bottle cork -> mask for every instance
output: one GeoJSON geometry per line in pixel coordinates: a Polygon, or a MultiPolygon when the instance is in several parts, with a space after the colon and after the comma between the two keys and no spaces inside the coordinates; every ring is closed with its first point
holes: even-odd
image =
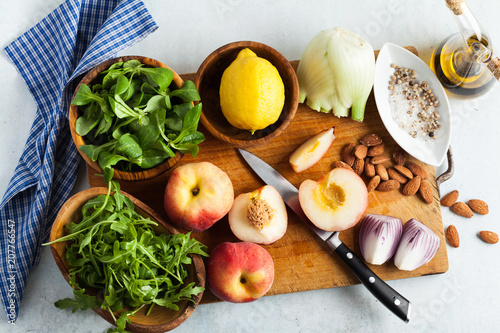
{"type": "Polygon", "coordinates": [[[446,2],[447,7],[456,15],[462,15],[463,13],[462,4],[466,1],[464,0],[445,0],[446,2]]]}
{"type": "Polygon", "coordinates": [[[489,61],[487,65],[488,69],[492,72],[495,78],[499,81],[500,81],[500,60],[498,57],[494,57],[489,61]]]}

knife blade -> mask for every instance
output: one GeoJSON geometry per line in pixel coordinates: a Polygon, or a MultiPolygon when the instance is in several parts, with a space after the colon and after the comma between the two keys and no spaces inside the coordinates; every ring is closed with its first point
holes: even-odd
{"type": "Polygon", "coordinates": [[[382,303],[397,316],[405,322],[409,322],[411,307],[411,303],[381,279],[352,251],[339,239],[339,232],[325,231],[316,227],[306,216],[301,207],[298,198],[298,189],[276,170],[271,166],[260,158],[246,150],[238,148],[239,153],[250,167],[265,183],[274,187],[281,195],[284,201],[307,226],[338,255],[365,287],[382,303]]]}

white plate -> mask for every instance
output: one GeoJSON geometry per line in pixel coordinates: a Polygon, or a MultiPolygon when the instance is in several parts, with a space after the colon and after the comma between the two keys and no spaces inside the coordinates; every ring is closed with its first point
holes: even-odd
{"type": "Polygon", "coordinates": [[[375,73],[374,90],[374,94],[377,107],[382,120],[386,128],[398,145],[415,158],[425,163],[435,166],[441,165],[445,157],[450,143],[451,133],[451,115],[449,102],[446,94],[442,86],[434,73],[427,64],[411,52],[397,45],[390,43],[386,43],[382,48],[377,59],[375,73]],[[416,80],[419,82],[424,81],[428,83],[439,103],[436,109],[440,117],[439,122],[441,126],[436,132],[435,139],[418,136],[415,138],[411,136],[404,130],[400,126],[393,118],[390,102],[390,91],[388,88],[390,77],[394,72],[394,69],[390,67],[392,63],[404,67],[416,70],[416,80]]]}

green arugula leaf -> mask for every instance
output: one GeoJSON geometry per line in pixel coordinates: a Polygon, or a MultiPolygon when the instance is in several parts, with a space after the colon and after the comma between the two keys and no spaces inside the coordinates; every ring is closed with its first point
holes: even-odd
{"type": "Polygon", "coordinates": [[[117,326],[118,331],[116,332],[125,332],[126,323],[127,324],[131,322],[131,321],[127,312],[123,312],[120,316],[115,322],[115,323],[117,326]]]}
{"type": "Polygon", "coordinates": [[[73,287],[73,293],[75,298],[73,299],[67,298],[56,301],[54,304],[56,307],[61,309],[72,308],[73,313],[79,310],[86,310],[90,308],[98,308],[102,305],[95,296],[85,294],[85,289],[75,289],[76,282],[74,275],[70,275],[70,283],[73,287]]]}
{"type": "Polygon", "coordinates": [[[94,300],[93,300],[88,300],[85,298],[92,298],[92,296],[87,296],[89,295],[82,294],[79,298],[78,300],[69,298],[62,299],[55,302],[54,304],[57,308],[61,309],[72,308],[72,313],[76,312],[78,310],[86,310],[89,308],[96,308],[100,306],[100,304],[96,301],[94,296],[94,300]],[[97,303],[93,304],[94,301],[97,303]]]}

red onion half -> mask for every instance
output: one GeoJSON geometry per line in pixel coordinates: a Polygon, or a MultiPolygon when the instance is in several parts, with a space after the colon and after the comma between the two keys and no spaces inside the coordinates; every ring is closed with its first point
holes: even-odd
{"type": "Polygon", "coordinates": [[[392,257],[396,250],[402,234],[403,228],[402,221],[398,218],[390,216],[373,214],[367,214],[363,219],[360,226],[359,239],[360,249],[365,261],[371,264],[380,265],[386,262],[392,257]]]}
{"type": "Polygon", "coordinates": [[[403,226],[403,233],[401,240],[394,257],[394,264],[401,270],[411,271],[429,262],[436,254],[439,248],[441,240],[431,229],[422,223],[415,219],[411,219],[403,226]]]}

